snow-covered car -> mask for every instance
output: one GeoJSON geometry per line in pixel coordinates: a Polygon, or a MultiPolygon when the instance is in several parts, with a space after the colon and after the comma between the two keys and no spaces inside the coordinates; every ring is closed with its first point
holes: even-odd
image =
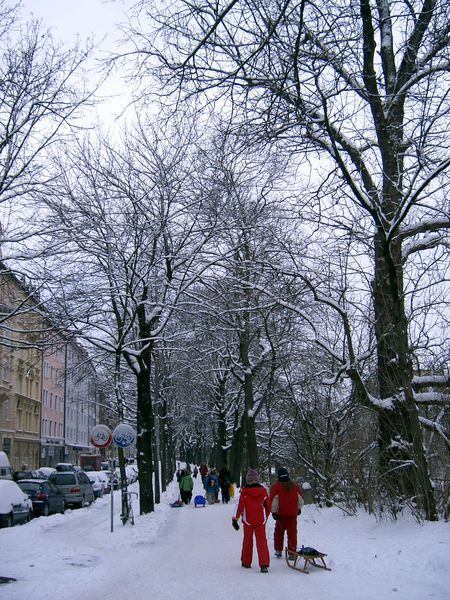
{"type": "Polygon", "coordinates": [[[39,475],[43,478],[48,478],[52,473],[56,472],[56,469],[52,467],[40,467],[37,471],[39,475]]]}
{"type": "MultiPolygon", "coordinates": [[[[120,473],[117,473],[115,470],[113,473],[113,490],[115,490],[119,489],[120,485],[120,473]]],[[[111,471],[109,470],[105,470],[107,471],[102,471],[107,474],[109,480],[110,478],[111,471]]]]}
{"type": "Polygon", "coordinates": [[[127,479],[127,483],[130,484],[135,482],[138,478],[138,470],[136,465],[130,464],[125,466],[125,468],[127,479]]]}
{"type": "Polygon", "coordinates": [[[27,479],[39,479],[41,476],[37,470],[22,470],[18,471],[14,471],[13,478],[16,482],[20,480],[27,479]]]}
{"type": "Polygon", "coordinates": [[[9,460],[8,456],[5,452],[1,451],[0,452],[0,479],[5,479],[12,480],[13,478],[13,473],[9,460]]]}
{"type": "Polygon", "coordinates": [[[11,527],[14,525],[30,521],[32,517],[33,506],[30,498],[13,480],[0,480],[0,527],[11,527]]]}
{"type": "Polygon", "coordinates": [[[95,472],[98,476],[102,482],[103,486],[104,493],[109,493],[110,491],[110,475],[103,470],[95,472]]]}
{"type": "Polygon", "coordinates": [[[93,489],[95,498],[101,498],[104,493],[104,485],[102,480],[99,476],[97,472],[93,471],[86,471],[86,474],[92,484],[93,489]]]}
{"type": "MultiPolygon", "coordinates": [[[[136,465],[125,465],[126,484],[129,485],[137,481],[138,477],[138,471],[136,465]]],[[[121,486],[120,485],[121,479],[120,469],[116,468],[114,471],[114,486],[117,480],[117,487],[121,486]]],[[[110,471],[106,471],[109,475],[110,471]]],[[[114,489],[118,489],[115,486],[114,489]]]]}

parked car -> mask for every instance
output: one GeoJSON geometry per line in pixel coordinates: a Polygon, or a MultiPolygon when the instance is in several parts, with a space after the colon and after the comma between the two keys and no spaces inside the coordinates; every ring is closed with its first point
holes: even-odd
{"type": "Polygon", "coordinates": [[[106,472],[103,470],[96,472],[99,478],[101,479],[103,486],[104,493],[110,493],[111,489],[110,480],[110,475],[106,472]]]}
{"type": "Polygon", "coordinates": [[[58,463],[55,468],[57,472],[61,472],[74,471],[74,466],[70,463],[58,463]]]}
{"type": "Polygon", "coordinates": [[[136,482],[138,478],[138,470],[136,465],[132,464],[128,464],[125,466],[125,470],[127,478],[127,483],[130,484],[136,482]]]}
{"type": "MultiPolygon", "coordinates": [[[[119,489],[120,485],[120,473],[119,473],[115,471],[113,473],[113,490],[115,490],[119,489]]],[[[111,471],[107,470],[103,472],[106,473],[108,477],[109,480],[110,478],[111,471]]]]}
{"type": "Polygon", "coordinates": [[[11,480],[4,479],[0,481],[0,527],[11,527],[17,524],[31,521],[33,508],[32,502],[26,493],[19,487],[17,483],[11,480]]]}
{"type": "Polygon", "coordinates": [[[0,479],[5,479],[12,480],[13,478],[13,473],[9,460],[8,456],[5,452],[1,451],[0,452],[0,479]]]}
{"type": "Polygon", "coordinates": [[[33,514],[47,516],[52,513],[64,513],[66,504],[64,493],[58,489],[54,483],[45,479],[28,479],[18,481],[19,487],[31,498],[33,509],[33,514]]]}
{"type": "Polygon", "coordinates": [[[99,498],[103,497],[104,493],[104,484],[102,480],[99,476],[97,472],[93,471],[87,471],[86,474],[91,482],[94,492],[95,498],[99,498]]]}
{"type": "Polygon", "coordinates": [[[35,479],[40,478],[40,476],[37,470],[23,470],[19,471],[15,471],[13,474],[13,480],[17,482],[24,479],[35,479]]]}
{"type": "Polygon", "coordinates": [[[56,469],[52,467],[40,467],[37,472],[40,476],[40,478],[44,478],[47,479],[52,473],[56,472],[56,469]]]}
{"type": "Polygon", "coordinates": [[[87,504],[91,504],[94,500],[94,493],[92,485],[86,474],[82,471],[78,472],[62,471],[64,472],[57,472],[50,475],[49,480],[53,483],[64,493],[66,506],[73,506],[82,507],[87,504]]]}

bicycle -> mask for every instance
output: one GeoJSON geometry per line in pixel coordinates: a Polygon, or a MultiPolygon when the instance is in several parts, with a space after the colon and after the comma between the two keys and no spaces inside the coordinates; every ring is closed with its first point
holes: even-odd
{"type": "Polygon", "coordinates": [[[121,513],[120,517],[122,521],[123,525],[125,525],[127,521],[130,521],[131,525],[134,525],[134,518],[133,505],[132,507],[133,501],[133,496],[138,497],[138,494],[135,492],[125,492],[123,495],[123,500],[122,505],[125,511],[121,513]]]}

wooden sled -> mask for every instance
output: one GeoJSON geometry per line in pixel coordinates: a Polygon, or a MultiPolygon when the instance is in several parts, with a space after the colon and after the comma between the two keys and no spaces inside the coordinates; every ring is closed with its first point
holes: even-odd
{"type": "Polygon", "coordinates": [[[310,565],[330,571],[332,570],[326,565],[324,557],[328,555],[311,548],[306,548],[302,547],[302,549],[296,552],[289,552],[287,546],[285,549],[285,557],[288,567],[306,574],[309,574],[308,566],[310,565]],[[303,560],[303,566],[301,566],[301,560],[303,560]],[[292,560],[288,560],[290,556],[292,560]]]}

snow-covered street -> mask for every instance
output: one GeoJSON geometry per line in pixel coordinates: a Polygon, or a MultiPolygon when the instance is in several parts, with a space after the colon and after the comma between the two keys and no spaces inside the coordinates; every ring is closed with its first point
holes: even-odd
{"type": "MultiPolygon", "coordinates": [[[[284,560],[272,557],[268,575],[261,574],[254,555],[252,570],[240,568],[242,530],[236,533],[231,526],[231,517],[236,507],[235,503],[194,508],[193,504],[173,509],[169,503],[178,497],[178,486],[174,481],[153,514],[136,518],[136,526],[122,526],[119,517],[119,494],[115,492],[115,516],[114,531],[110,532],[110,501],[107,495],[88,508],[36,519],[26,525],[0,530],[0,575],[16,578],[18,582],[0,585],[0,598],[5,600],[44,599],[75,600],[114,599],[197,600],[203,598],[253,600],[260,597],[285,598],[348,600],[389,600],[447,600],[450,587],[450,528],[448,523],[425,523],[422,527],[412,520],[378,522],[363,513],[356,517],[346,517],[337,509],[321,509],[306,505],[299,520],[299,544],[314,547],[326,553],[331,572],[317,569],[307,575],[288,569],[284,560]]],[[[268,526],[268,542],[273,557],[272,539],[274,523],[270,518],[268,526]]],[[[203,492],[198,478],[195,483],[194,494],[203,492]]]]}

